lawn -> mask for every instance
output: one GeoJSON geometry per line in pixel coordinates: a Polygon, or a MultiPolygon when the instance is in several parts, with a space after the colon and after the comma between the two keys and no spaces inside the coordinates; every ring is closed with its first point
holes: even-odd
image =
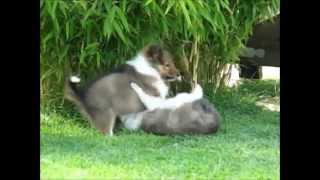
{"type": "Polygon", "coordinates": [[[270,110],[262,106],[258,106],[257,102],[267,102],[279,107],[279,82],[275,81],[244,81],[240,87],[226,89],[214,94],[206,87],[205,94],[216,106],[222,116],[221,128],[217,134],[202,136],[159,136],[145,133],[141,131],[137,132],[131,132],[124,130],[117,132],[114,137],[105,137],[101,135],[86,122],[81,117],[73,108],[66,108],[47,106],[41,109],[41,179],[176,179],[253,179],[279,179],[279,156],[280,112],[276,110],[270,110]]]}

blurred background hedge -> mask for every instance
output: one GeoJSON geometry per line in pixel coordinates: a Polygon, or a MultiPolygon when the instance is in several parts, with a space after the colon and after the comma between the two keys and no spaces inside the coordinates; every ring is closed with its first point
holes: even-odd
{"type": "Polygon", "coordinates": [[[226,65],[235,63],[239,60],[238,56],[252,32],[254,25],[260,22],[273,17],[279,13],[280,0],[117,0],[40,0],[40,30],[41,34],[40,49],[40,64],[41,72],[40,79],[42,103],[63,102],[63,82],[66,75],[72,72],[80,75],[84,80],[91,79],[99,73],[106,71],[124,62],[136,54],[142,47],[151,42],[159,42],[169,49],[176,57],[178,67],[193,79],[209,85],[216,89],[223,86],[229,75],[229,70],[226,65]]]}

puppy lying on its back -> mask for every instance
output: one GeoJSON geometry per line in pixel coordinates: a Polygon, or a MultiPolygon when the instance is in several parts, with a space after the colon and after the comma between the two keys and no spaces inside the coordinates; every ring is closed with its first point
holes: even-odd
{"type": "Polygon", "coordinates": [[[70,77],[65,84],[65,97],[76,104],[82,114],[99,130],[103,133],[106,134],[112,135],[116,119],[116,117],[131,113],[137,113],[146,109],[135,92],[130,87],[130,82],[134,82],[144,89],[146,93],[154,96],[158,96],[163,98],[167,96],[168,92],[168,87],[165,81],[178,79],[179,73],[174,64],[171,56],[169,52],[156,45],[150,45],[142,50],[135,58],[129,61],[112,72],[99,78],[88,84],[84,90],[79,90],[76,86],[80,81],[80,79],[76,77],[70,77]]]}
{"type": "Polygon", "coordinates": [[[127,129],[135,130],[140,128],[145,131],[157,134],[207,134],[214,133],[218,130],[219,126],[220,117],[214,106],[205,99],[203,99],[203,93],[202,88],[197,84],[193,92],[189,93],[179,93],[176,97],[165,99],[160,98],[146,94],[137,84],[131,82],[131,86],[135,91],[148,110],[135,114],[129,114],[121,117],[121,119],[127,129]]]}

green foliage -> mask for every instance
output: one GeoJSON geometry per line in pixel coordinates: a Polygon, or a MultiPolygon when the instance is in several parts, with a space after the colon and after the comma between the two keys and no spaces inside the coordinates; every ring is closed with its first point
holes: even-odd
{"type": "Polygon", "coordinates": [[[131,57],[140,49],[149,42],[159,42],[165,45],[176,55],[180,68],[184,71],[191,73],[193,79],[200,79],[205,82],[210,82],[218,86],[220,81],[220,74],[226,63],[232,63],[237,61],[240,50],[252,31],[253,25],[267,17],[271,17],[279,11],[279,0],[248,0],[244,1],[234,0],[221,0],[217,1],[207,0],[120,0],[40,0],[40,20],[41,40],[40,44],[41,70],[41,98],[61,100],[63,80],[67,72],[79,73],[85,79],[93,77],[98,73],[114,67],[131,57]]]}
{"type": "Polygon", "coordinates": [[[257,113],[258,109],[256,103],[262,100],[268,99],[268,101],[272,101],[271,103],[275,104],[279,104],[280,90],[280,82],[275,80],[241,80],[239,86],[235,88],[221,88],[220,91],[214,92],[212,85],[208,84],[204,85],[204,90],[207,98],[213,101],[219,109],[226,108],[231,111],[236,112],[240,114],[252,114],[257,113]]]}

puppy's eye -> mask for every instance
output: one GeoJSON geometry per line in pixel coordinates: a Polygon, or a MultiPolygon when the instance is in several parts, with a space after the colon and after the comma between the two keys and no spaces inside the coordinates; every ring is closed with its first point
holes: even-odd
{"type": "Polygon", "coordinates": [[[169,64],[165,64],[165,65],[168,69],[170,65],[169,64]]]}

